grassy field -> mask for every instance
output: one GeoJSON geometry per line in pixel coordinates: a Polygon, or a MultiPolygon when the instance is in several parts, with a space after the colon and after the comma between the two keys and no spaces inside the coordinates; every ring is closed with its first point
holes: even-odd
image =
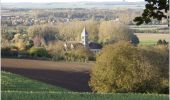
{"type": "Polygon", "coordinates": [[[1,87],[2,85],[1,90],[4,91],[27,91],[29,92],[34,91],[34,92],[38,91],[36,92],[41,91],[57,91],[64,92],[69,91],[69,90],[62,88],[50,85],[34,80],[32,80],[28,78],[23,77],[19,75],[14,74],[7,72],[2,71],[1,74],[1,87]]]}
{"type": "Polygon", "coordinates": [[[149,94],[133,94],[128,93],[104,94],[91,93],[83,92],[82,93],[78,92],[73,92],[63,88],[57,87],[33,80],[23,77],[19,75],[14,74],[7,72],[2,71],[1,73],[2,81],[2,96],[1,94],[2,100],[169,100],[168,95],[149,94]]]}
{"type": "Polygon", "coordinates": [[[168,96],[166,95],[155,95],[139,94],[122,94],[124,93],[120,94],[101,94],[85,93],[74,93],[76,92],[70,93],[72,92],[65,93],[61,93],[53,92],[55,93],[49,92],[43,92],[39,93],[33,92],[2,92],[2,100],[169,100],[168,96]]]}
{"type": "Polygon", "coordinates": [[[169,37],[170,35],[168,34],[163,34],[149,33],[135,33],[135,36],[136,34],[139,39],[140,43],[138,44],[143,45],[153,45],[157,43],[157,41],[161,39],[162,40],[164,40],[169,41],[169,37]]]}
{"type": "Polygon", "coordinates": [[[155,40],[143,40],[142,42],[141,40],[139,44],[142,45],[156,45],[157,43],[157,41],[155,40]]]}

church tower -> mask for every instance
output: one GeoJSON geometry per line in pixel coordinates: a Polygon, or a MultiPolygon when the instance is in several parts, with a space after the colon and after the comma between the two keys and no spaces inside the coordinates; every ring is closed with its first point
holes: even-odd
{"type": "Polygon", "coordinates": [[[84,28],[81,34],[81,43],[86,47],[88,47],[88,34],[85,27],[84,28]]]}

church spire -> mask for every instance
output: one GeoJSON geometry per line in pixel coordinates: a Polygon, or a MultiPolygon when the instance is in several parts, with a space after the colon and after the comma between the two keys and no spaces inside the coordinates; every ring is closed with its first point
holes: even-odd
{"type": "Polygon", "coordinates": [[[82,35],[87,36],[85,35],[89,35],[88,34],[85,27],[84,28],[82,32],[82,35]]]}
{"type": "Polygon", "coordinates": [[[84,46],[88,46],[88,34],[85,27],[84,28],[81,34],[81,41],[84,46]]]}

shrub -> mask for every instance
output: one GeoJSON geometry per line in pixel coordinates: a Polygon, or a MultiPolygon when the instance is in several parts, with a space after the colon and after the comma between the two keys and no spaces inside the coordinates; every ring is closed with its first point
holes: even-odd
{"type": "Polygon", "coordinates": [[[53,61],[63,60],[64,58],[64,54],[65,52],[64,47],[64,43],[62,41],[58,41],[56,42],[50,42],[47,47],[47,49],[52,58],[53,61]]]}
{"type": "Polygon", "coordinates": [[[26,43],[26,49],[29,49],[34,46],[34,44],[33,40],[28,40],[26,43]]]}
{"type": "Polygon", "coordinates": [[[83,46],[81,46],[75,49],[70,50],[66,52],[65,51],[64,57],[66,61],[75,61],[82,62],[86,62],[90,60],[95,60],[94,54],[88,49],[83,46]]]}
{"type": "Polygon", "coordinates": [[[169,50],[167,46],[165,45],[156,45],[158,46],[150,47],[145,46],[143,47],[139,47],[144,50],[145,50],[145,56],[146,56],[148,61],[151,63],[152,63],[153,66],[157,66],[159,69],[161,81],[161,85],[159,87],[162,89],[158,92],[161,93],[169,94],[167,93],[169,93],[169,50]]]}
{"type": "Polygon", "coordinates": [[[81,48],[77,48],[74,52],[75,57],[76,56],[79,61],[81,61],[85,62],[89,60],[89,58],[92,58],[93,57],[93,53],[88,49],[84,47],[79,47],[81,48]]]}
{"type": "Polygon", "coordinates": [[[33,47],[29,50],[29,54],[33,57],[49,57],[48,53],[46,49],[41,47],[33,47]]]}
{"type": "Polygon", "coordinates": [[[73,51],[67,51],[64,55],[64,59],[67,61],[76,61],[77,57],[75,55],[73,51]]]}
{"type": "Polygon", "coordinates": [[[57,28],[53,27],[55,26],[49,25],[36,25],[32,26],[28,28],[28,32],[29,36],[34,37],[38,36],[42,38],[44,40],[45,40],[46,43],[49,43],[47,42],[52,41],[56,39],[55,35],[58,35],[58,31],[57,28]]]}
{"type": "Polygon", "coordinates": [[[165,40],[158,40],[157,43],[157,45],[168,45],[168,42],[165,40]]]}
{"type": "Polygon", "coordinates": [[[146,50],[135,47],[128,43],[124,42],[118,42],[118,43],[104,47],[100,54],[97,55],[96,63],[92,70],[89,84],[94,92],[114,92],[112,93],[118,92],[142,92],[140,93],[147,92],[159,92],[161,88],[161,81],[162,75],[160,71],[160,66],[157,65],[153,63],[159,61],[156,59],[160,57],[158,56],[151,56],[157,54],[150,51],[146,51],[146,50]],[[151,63],[150,59],[154,60],[151,63]],[[157,57],[153,59],[152,57],[157,57]]]}
{"type": "Polygon", "coordinates": [[[29,58],[30,56],[28,51],[19,51],[18,54],[18,58],[29,58]]]}
{"type": "Polygon", "coordinates": [[[157,43],[157,45],[162,45],[162,40],[158,40],[157,43]]]}
{"type": "Polygon", "coordinates": [[[132,35],[131,39],[131,43],[135,45],[139,44],[139,40],[137,36],[136,35],[132,35]]]}
{"type": "Polygon", "coordinates": [[[12,49],[9,47],[4,47],[6,48],[1,48],[1,56],[4,57],[17,57],[18,55],[18,50],[16,49],[12,49]]]}
{"type": "Polygon", "coordinates": [[[1,48],[1,55],[2,57],[6,56],[10,56],[10,48],[8,47],[4,48],[1,48]]]}

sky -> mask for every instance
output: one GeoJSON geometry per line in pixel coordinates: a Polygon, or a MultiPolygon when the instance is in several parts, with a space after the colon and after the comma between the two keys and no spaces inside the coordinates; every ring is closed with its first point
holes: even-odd
{"type": "MultiPolygon", "coordinates": [[[[5,2],[10,3],[11,3],[15,2],[13,3],[18,2],[31,2],[36,3],[37,2],[41,3],[52,2],[75,2],[88,1],[100,2],[107,1],[124,1],[122,0],[1,0],[2,3],[7,3],[5,2]]],[[[126,0],[125,1],[134,2],[141,1],[145,1],[143,0],[126,0]]]]}

